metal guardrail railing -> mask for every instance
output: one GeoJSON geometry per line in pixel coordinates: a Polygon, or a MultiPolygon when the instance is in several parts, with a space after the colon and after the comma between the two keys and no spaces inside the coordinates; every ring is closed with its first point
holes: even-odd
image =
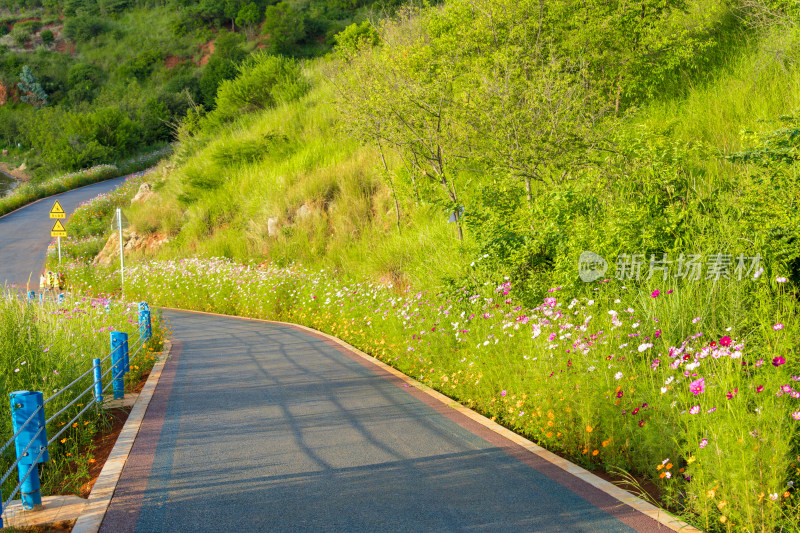
{"type": "MultiPolygon", "coordinates": [[[[18,472],[18,482],[6,500],[0,499],[0,528],[3,528],[2,513],[20,492],[23,510],[32,510],[42,505],[38,465],[49,461],[49,447],[93,406],[100,405],[104,402],[103,394],[112,386],[113,399],[124,399],[124,376],[130,369],[130,361],[138,355],[152,335],[152,323],[149,307],[145,302],[138,305],[139,325],[138,335],[132,345],[135,351],[131,357],[127,332],[110,331],[110,352],[102,358],[93,358],[91,367],[72,382],[45,399],[41,391],[17,391],[10,393],[13,436],[0,447],[0,457],[13,443],[16,451],[16,460],[0,477],[1,488],[16,468],[18,472]],[[48,418],[45,417],[45,406],[50,402],[67,391],[76,389],[77,385],[92,374],[91,385],[81,391],[68,403],[48,418]],[[82,409],[69,421],[61,424],[61,428],[48,440],[46,427],[54,422],[90,392],[94,392],[91,398],[85,405],[79,404],[82,409]],[[112,362],[106,371],[102,372],[102,366],[110,357],[112,362]],[[103,386],[103,380],[110,373],[112,378],[103,386]]],[[[35,293],[29,291],[28,299],[35,302],[35,293]]],[[[63,293],[59,298],[59,303],[63,302],[63,293]]]]}

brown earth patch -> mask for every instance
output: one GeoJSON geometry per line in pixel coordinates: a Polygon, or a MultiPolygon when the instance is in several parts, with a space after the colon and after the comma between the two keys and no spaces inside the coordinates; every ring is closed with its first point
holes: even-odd
{"type": "Polygon", "coordinates": [[[74,56],[77,52],[76,46],[74,43],[64,42],[59,42],[56,46],[56,51],[63,54],[68,54],[74,56]]]}
{"type": "Polygon", "coordinates": [[[11,85],[7,86],[0,82],[0,107],[8,103],[15,103],[19,102],[19,96],[17,87],[11,85]]]}
{"type": "Polygon", "coordinates": [[[178,56],[169,55],[165,60],[165,67],[167,70],[171,70],[175,68],[183,62],[178,56]]]}
{"type": "Polygon", "coordinates": [[[200,51],[201,55],[200,59],[196,61],[196,64],[202,66],[206,65],[213,54],[215,50],[215,40],[212,40],[200,46],[200,51]]]}
{"type": "Polygon", "coordinates": [[[25,170],[24,165],[18,168],[13,168],[9,167],[7,163],[0,163],[0,171],[13,177],[22,182],[31,181],[29,180],[33,177],[25,170]]]}

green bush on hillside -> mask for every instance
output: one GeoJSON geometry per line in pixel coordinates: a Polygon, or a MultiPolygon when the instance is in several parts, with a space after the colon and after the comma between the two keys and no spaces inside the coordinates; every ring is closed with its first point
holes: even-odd
{"type": "Polygon", "coordinates": [[[110,30],[111,26],[108,22],[99,17],[87,15],[81,15],[73,18],[69,18],[65,21],[63,29],[63,35],[67,38],[76,42],[85,42],[110,30]]]}
{"type": "Polygon", "coordinates": [[[249,112],[271,108],[280,103],[295,100],[307,91],[308,85],[302,76],[297,61],[261,52],[248,58],[238,69],[238,74],[235,79],[223,81],[218,90],[216,101],[217,105],[216,117],[222,120],[229,120],[244,112],[249,112]]]}

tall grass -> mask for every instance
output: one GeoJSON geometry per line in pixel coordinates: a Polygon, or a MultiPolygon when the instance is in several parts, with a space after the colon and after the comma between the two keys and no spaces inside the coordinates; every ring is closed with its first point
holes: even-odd
{"type": "MultiPolygon", "coordinates": [[[[138,316],[135,304],[129,305],[104,297],[93,298],[68,296],[63,304],[59,304],[49,297],[42,303],[20,299],[17,292],[4,292],[0,300],[0,396],[7,399],[10,392],[20,390],[41,391],[46,401],[91,368],[93,358],[104,359],[110,352],[109,331],[121,331],[129,334],[130,346],[135,348],[138,337],[138,316]]],[[[108,422],[103,409],[90,409],[48,449],[52,461],[45,465],[41,476],[44,494],[60,491],[76,493],[88,478],[88,465],[93,462],[91,443],[93,438],[108,422]]],[[[125,377],[128,383],[136,383],[153,365],[155,357],[152,353],[161,349],[164,333],[155,312],[154,336],[131,363],[131,372],[125,377]]],[[[94,382],[90,375],[81,379],[76,385],[60,394],[44,407],[48,418],[68,405],[94,382]]],[[[93,398],[90,391],[47,426],[47,435],[51,438],[93,398]]],[[[0,439],[3,443],[13,435],[9,403],[5,401],[0,404],[0,439]]],[[[16,457],[12,446],[0,456],[0,470],[5,472],[16,457]]],[[[2,488],[3,495],[9,495],[16,483],[16,476],[12,475],[2,488]]],[[[111,367],[109,358],[101,365],[104,373],[111,367]]],[[[109,383],[111,374],[107,374],[103,384],[109,383]]]]}

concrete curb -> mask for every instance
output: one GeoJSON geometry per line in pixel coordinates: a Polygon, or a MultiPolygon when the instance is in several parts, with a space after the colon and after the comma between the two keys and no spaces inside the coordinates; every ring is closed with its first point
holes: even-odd
{"type": "Polygon", "coordinates": [[[140,393],[116,442],[100,474],[93,487],[84,509],[72,529],[73,533],[95,533],[99,530],[138,432],[150,401],[160,378],[162,371],[171,351],[172,345],[171,341],[165,341],[164,348],[157,362],[154,366],[143,389],[140,393]]]}
{"type": "Polygon", "coordinates": [[[159,309],[246,320],[286,326],[300,329],[332,341],[363,359],[398,378],[411,387],[418,389],[443,404],[529,451],[553,465],[565,471],[624,504],[649,517],[673,531],[684,533],[702,533],[702,531],[659,508],[599,477],[579,466],[564,459],[506,428],[471,410],[452,399],[419,382],[396,369],[337,338],[309,327],[291,323],[199,311],[163,307],[159,309]]]}

